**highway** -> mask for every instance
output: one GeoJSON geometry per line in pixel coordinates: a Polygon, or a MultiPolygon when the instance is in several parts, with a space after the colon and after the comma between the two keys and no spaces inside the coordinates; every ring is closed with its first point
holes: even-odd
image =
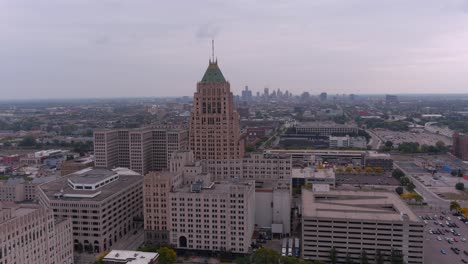
{"type": "Polygon", "coordinates": [[[381,139],[374,133],[371,131],[370,130],[366,130],[366,131],[371,137],[369,144],[373,150],[378,150],[380,147],[382,143],[381,139]]]}

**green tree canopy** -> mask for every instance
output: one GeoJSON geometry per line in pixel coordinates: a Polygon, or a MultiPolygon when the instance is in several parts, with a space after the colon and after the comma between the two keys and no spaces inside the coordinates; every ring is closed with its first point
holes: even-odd
{"type": "Polygon", "coordinates": [[[404,191],[402,187],[400,186],[399,188],[398,186],[395,190],[395,192],[399,195],[403,194],[404,191]]]}
{"type": "Polygon", "coordinates": [[[254,254],[252,259],[254,264],[277,264],[279,260],[279,255],[277,252],[270,249],[263,248],[259,248],[254,254]]]}
{"type": "Polygon", "coordinates": [[[406,187],[409,192],[413,192],[414,191],[416,187],[414,183],[411,181],[410,180],[406,187]]]}
{"type": "Polygon", "coordinates": [[[405,176],[405,173],[401,170],[397,168],[392,171],[392,176],[397,179],[399,180],[401,178],[405,176]]]}
{"type": "Polygon", "coordinates": [[[461,207],[459,203],[455,201],[451,201],[450,206],[450,211],[451,211],[455,210],[456,211],[460,210],[461,207]]]}
{"type": "Polygon", "coordinates": [[[159,254],[159,258],[158,259],[160,264],[172,264],[176,262],[177,256],[176,252],[172,249],[167,247],[162,247],[158,249],[157,252],[159,254]]]}
{"type": "Polygon", "coordinates": [[[330,255],[329,255],[331,263],[334,264],[336,264],[337,260],[337,251],[333,246],[330,251],[330,255]]]}

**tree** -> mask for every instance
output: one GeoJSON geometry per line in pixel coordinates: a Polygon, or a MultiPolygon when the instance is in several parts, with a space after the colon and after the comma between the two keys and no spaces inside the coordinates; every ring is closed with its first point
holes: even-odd
{"type": "Polygon", "coordinates": [[[24,137],[19,143],[18,146],[25,147],[32,147],[36,145],[36,139],[34,137],[30,136],[28,136],[24,137]]]}
{"type": "Polygon", "coordinates": [[[460,183],[456,183],[455,187],[457,190],[464,191],[465,188],[464,183],[458,182],[460,183]]]}
{"type": "Polygon", "coordinates": [[[349,253],[346,255],[345,262],[347,264],[353,264],[354,263],[349,253]]]}
{"type": "Polygon", "coordinates": [[[373,173],[374,173],[374,169],[370,167],[366,167],[365,170],[365,172],[370,174],[373,173]]]}
{"type": "Polygon", "coordinates": [[[274,264],[278,263],[280,257],[278,253],[270,249],[262,248],[260,248],[254,253],[253,258],[253,263],[258,264],[274,264]]]}
{"type": "Polygon", "coordinates": [[[147,252],[157,252],[158,249],[155,245],[151,244],[145,244],[147,245],[140,246],[138,249],[138,251],[147,252]]]}
{"type": "Polygon", "coordinates": [[[376,167],[375,166],[374,171],[379,174],[383,173],[383,168],[381,167],[376,167]]]}
{"type": "Polygon", "coordinates": [[[380,249],[377,249],[376,252],[375,261],[376,259],[376,264],[384,264],[385,260],[384,257],[381,252],[380,249]]]}
{"type": "Polygon", "coordinates": [[[304,262],[302,262],[298,259],[294,257],[284,257],[284,256],[280,258],[280,260],[281,264],[301,264],[304,262]]]}
{"type": "Polygon", "coordinates": [[[468,218],[468,207],[464,207],[459,210],[462,215],[463,213],[464,217],[468,218]]]}
{"type": "Polygon", "coordinates": [[[366,251],[363,250],[361,253],[360,262],[360,264],[369,264],[369,262],[366,251]]]}
{"type": "Polygon", "coordinates": [[[405,176],[405,173],[401,170],[397,168],[392,171],[392,176],[397,179],[399,180],[401,178],[405,176]]]}
{"type": "Polygon", "coordinates": [[[404,260],[402,251],[394,248],[392,248],[390,254],[389,260],[391,264],[404,264],[404,260]]]}
{"type": "Polygon", "coordinates": [[[352,166],[348,166],[345,168],[345,172],[347,173],[351,173],[353,170],[352,166]]]}
{"type": "Polygon", "coordinates": [[[157,253],[159,254],[159,258],[158,259],[160,264],[172,264],[176,262],[177,256],[176,252],[172,249],[167,247],[162,247],[158,249],[157,253]]]}
{"type": "Polygon", "coordinates": [[[437,141],[435,145],[439,152],[440,151],[446,151],[447,149],[445,143],[442,141],[437,141]]]}
{"type": "Polygon", "coordinates": [[[337,251],[333,246],[330,251],[330,260],[332,264],[336,264],[337,260],[337,251]]]}
{"type": "Polygon", "coordinates": [[[390,150],[393,146],[393,142],[391,141],[386,141],[385,143],[385,147],[389,148],[390,150]]]}
{"type": "Polygon", "coordinates": [[[409,178],[405,176],[406,177],[401,177],[400,179],[400,183],[402,186],[406,186],[410,183],[410,179],[409,178]]]}
{"type": "Polygon", "coordinates": [[[399,188],[398,186],[395,190],[395,192],[399,195],[403,194],[404,191],[402,187],[400,186],[399,188]]]}
{"type": "Polygon", "coordinates": [[[414,191],[416,187],[414,183],[411,181],[410,180],[406,187],[409,192],[413,192],[414,191]]]}
{"type": "Polygon", "coordinates": [[[451,201],[450,206],[450,211],[451,211],[455,210],[456,211],[460,210],[461,207],[459,203],[455,201],[451,201]]]}
{"type": "Polygon", "coordinates": [[[234,263],[239,264],[250,264],[251,262],[250,258],[246,256],[247,257],[239,257],[234,260],[234,263]]]}
{"type": "Polygon", "coordinates": [[[421,203],[424,199],[422,196],[416,193],[415,192],[414,199],[416,203],[421,203]]]}
{"type": "Polygon", "coordinates": [[[245,148],[245,152],[253,152],[255,149],[253,146],[249,145],[248,144],[245,148]]]}

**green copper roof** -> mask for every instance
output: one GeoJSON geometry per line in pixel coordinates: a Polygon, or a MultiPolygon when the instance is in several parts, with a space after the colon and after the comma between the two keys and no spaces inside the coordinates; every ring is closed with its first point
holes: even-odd
{"type": "Polygon", "coordinates": [[[201,83],[222,83],[226,82],[226,81],[220,69],[217,64],[217,61],[213,62],[210,61],[209,65],[201,81],[201,83]]]}

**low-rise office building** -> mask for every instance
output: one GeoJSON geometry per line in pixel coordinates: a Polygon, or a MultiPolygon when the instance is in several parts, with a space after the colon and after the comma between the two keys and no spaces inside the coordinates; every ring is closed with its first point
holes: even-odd
{"type": "Polygon", "coordinates": [[[329,147],[332,149],[343,148],[347,148],[366,149],[367,147],[367,141],[365,137],[351,137],[348,135],[344,136],[329,136],[329,147]]]}
{"type": "Polygon", "coordinates": [[[37,186],[43,183],[52,181],[58,178],[55,176],[49,176],[45,177],[28,178],[26,179],[23,177],[11,177],[6,180],[0,180],[0,201],[20,202],[27,201],[37,201],[37,186]]]}
{"type": "Polygon", "coordinates": [[[358,133],[358,127],[355,125],[339,124],[331,122],[306,122],[302,123],[295,124],[296,134],[312,134],[320,136],[328,136],[332,135],[337,134],[343,135],[350,134],[354,135],[358,133]]]}
{"type": "Polygon", "coordinates": [[[359,262],[362,251],[366,252],[371,264],[375,261],[378,249],[383,256],[389,256],[392,249],[401,251],[406,263],[423,264],[424,251],[423,247],[424,239],[424,225],[421,221],[399,197],[393,193],[387,192],[364,192],[344,191],[314,192],[304,189],[302,193],[302,258],[307,259],[329,261],[330,249],[334,248],[337,252],[337,263],[345,263],[348,255],[354,262],[359,262]]]}
{"type": "Polygon", "coordinates": [[[74,245],[77,251],[100,252],[106,251],[115,243],[137,227],[139,223],[135,220],[142,219],[142,194],[143,176],[133,171],[121,167],[113,170],[88,168],[48,183],[42,184],[38,187],[38,197],[41,204],[52,209],[56,217],[72,219],[74,245]]]}
{"type": "Polygon", "coordinates": [[[52,211],[36,204],[22,204],[5,202],[0,204],[0,263],[26,263],[49,264],[73,264],[73,245],[71,220],[62,218],[54,218],[52,211]]]}
{"type": "Polygon", "coordinates": [[[297,188],[301,188],[301,186],[308,184],[314,185],[319,184],[328,184],[332,188],[334,188],[336,184],[336,179],[334,170],[331,168],[318,169],[310,167],[305,168],[298,168],[292,169],[292,181],[293,187],[297,188]]]}

